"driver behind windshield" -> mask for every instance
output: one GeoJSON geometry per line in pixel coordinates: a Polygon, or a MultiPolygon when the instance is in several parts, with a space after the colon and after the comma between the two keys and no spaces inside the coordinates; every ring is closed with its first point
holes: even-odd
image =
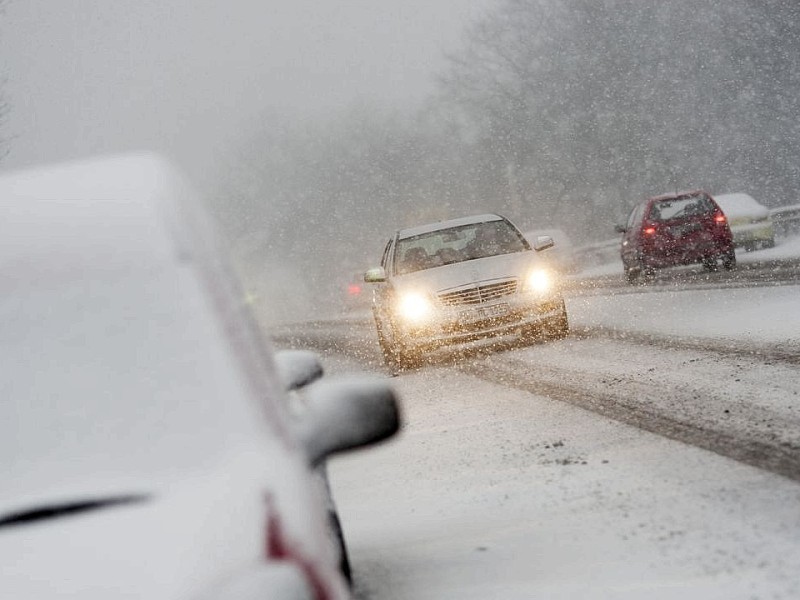
{"type": "Polygon", "coordinates": [[[465,249],[469,258],[479,258],[520,251],[524,249],[522,243],[517,236],[506,228],[500,228],[493,224],[486,224],[476,228],[474,238],[467,245],[465,249]]]}

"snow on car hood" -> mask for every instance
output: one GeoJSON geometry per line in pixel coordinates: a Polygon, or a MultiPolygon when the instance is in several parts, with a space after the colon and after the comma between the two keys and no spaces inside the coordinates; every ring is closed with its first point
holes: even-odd
{"type": "MultiPolygon", "coordinates": [[[[0,527],[0,560],[4,566],[0,578],[0,589],[17,600],[44,600],[57,597],[104,598],[124,596],[152,600],[194,598],[241,575],[242,570],[259,564],[263,556],[266,516],[265,493],[292,488],[287,471],[274,465],[262,451],[242,449],[213,467],[154,486],[138,501],[82,512],[0,527]],[[266,489],[267,482],[279,489],[266,489]]],[[[284,504],[303,503],[303,498],[289,497],[284,504]]]]}
{"type": "Polygon", "coordinates": [[[482,281],[524,277],[530,269],[541,262],[534,251],[526,251],[516,253],[494,256],[451,264],[393,277],[392,281],[397,287],[418,289],[423,288],[432,293],[437,293],[450,289],[477,283],[482,281]]]}

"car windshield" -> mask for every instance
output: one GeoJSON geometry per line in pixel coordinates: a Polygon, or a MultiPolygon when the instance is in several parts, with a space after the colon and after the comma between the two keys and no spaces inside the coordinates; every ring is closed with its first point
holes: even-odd
{"type": "Polygon", "coordinates": [[[650,221],[658,222],[662,222],[694,216],[701,215],[706,215],[714,212],[715,207],[712,201],[704,194],[697,195],[668,200],[659,201],[654,203],[648,217],[650,221]]]}
{"type": "Polygon", "coordinates": [[[395,274],[400,275],[469,260],[524,251],[528,247],[520,234],[507,221],[499,220],[443,229],[398,240],[395,255],[395,274]]]}

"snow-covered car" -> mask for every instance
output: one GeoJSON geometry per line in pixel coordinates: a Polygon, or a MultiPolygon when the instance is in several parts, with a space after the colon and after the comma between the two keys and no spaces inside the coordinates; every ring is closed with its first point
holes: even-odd
{"type": "Polygon", "coordinates": [[[569,326],[566,307],[561,292],[558,274],[545,266],[538,254],[553,246],[552,237],[538,237],[533,246],[509,220],[496,214],[481,214],[399,230],[385,246],[380,265],[366,272],[365,281],[377,284],[374,291],[373,310],[379,344],[387,364],[394,369],[418,363],[426,351],[443,346],[482,338],[519,333],[526,337],[538,337],[543,333],[555,336],[566,335],[569,326]]]}
{"type": "Polygon", "coordinates": [[[745,193],[731,193],[714,195],[717,202],[726,216],[733,235],[735,246],[750,251],[762,248],[772,248],[775,243],[774,227],[769,209],[759,203],[751,196],[745,193]]]}
{"type": "Polygon", "coordinates": [[[3,598],[34,600],[57,598],[105,599],[122,596],[152,600],[219,599],[342,600],[351,596],[329,528],[329,516],[317,469],[331,453],[359,447],[394,434],[399,425],[395,394],[383,381],[357,377],[308,385],[302,414],[291,414],[287,391],[312,383],[318,376],[310,362],[279,360],[260,331],[188,184],[163,159],[149,155],[107,157],[0,176],[0,236],[4,247],[0,263],[0,361],[4,391],[0,411],[0,453],[4,483],[0,487],[0,588],[3,598]]]}

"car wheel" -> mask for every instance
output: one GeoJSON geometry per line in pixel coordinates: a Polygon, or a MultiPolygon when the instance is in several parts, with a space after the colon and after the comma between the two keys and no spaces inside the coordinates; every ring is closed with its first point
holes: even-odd
{"type": "Polygon", "coordinates": [[[734,250],[730,250],[727,254],[723,255],[722,260],[722,264],[724,269],[729,271],[734,269],[736,266],[736,256],[734,250]]]}
{"type": "Polygon", "coordinates": [[[379,345],[386,365],[390,370],[392,374],[396,374],[400,371],[418,366],[420,359],[420,354],[408,349],[391,334],[387,335],[383,328],[380,321],[376,317],[376,326],[379,345]]]}
{"type": "Polygon", "coordinates": [[[552,320],[548,328],[548,334],[551,339],[561,339],[565,337],[569,334],[569,322],[565,304],[562,299],[561,310],[559,316],[552,320]]]}
{"type": "Polygon", "coordinates": [[[328,512],[329,522],[329,526],[334,538],[335,543],[339,550],[339,568],[340,572],[347,582],[352,586],[352,573],[346,543],[338,514],[334,511],[328,512]]]}
{"type": "Polygon", "coordinates": [[[379,346],[385,363],[391,370],[397,366],[397,353],[392,343],[387,338],[380,321],[376,318],[376,326],[379,346]]]}
{"type": "Polygon", "coordinates": [[[638,260],[631,263],[627,263],[623,262],[625,277],[627,282],[631,284],[635,283],[639,278],[642,275],[643,269],[642,263],[638,260]]]}
{"type": "Polygon", "coordinates": [[[716,257],[707,257],[702,260],[702,265],[705,271],[710,272],[717,271],[718,267],[716,257]]]}
{"type": "Polygon", "coordinates": [[[640,274],[640,270],[636,268],[625,267],[624,274],[625,272],[625,278],[628,283],[632,284],[636,282],[640,274]]]}

